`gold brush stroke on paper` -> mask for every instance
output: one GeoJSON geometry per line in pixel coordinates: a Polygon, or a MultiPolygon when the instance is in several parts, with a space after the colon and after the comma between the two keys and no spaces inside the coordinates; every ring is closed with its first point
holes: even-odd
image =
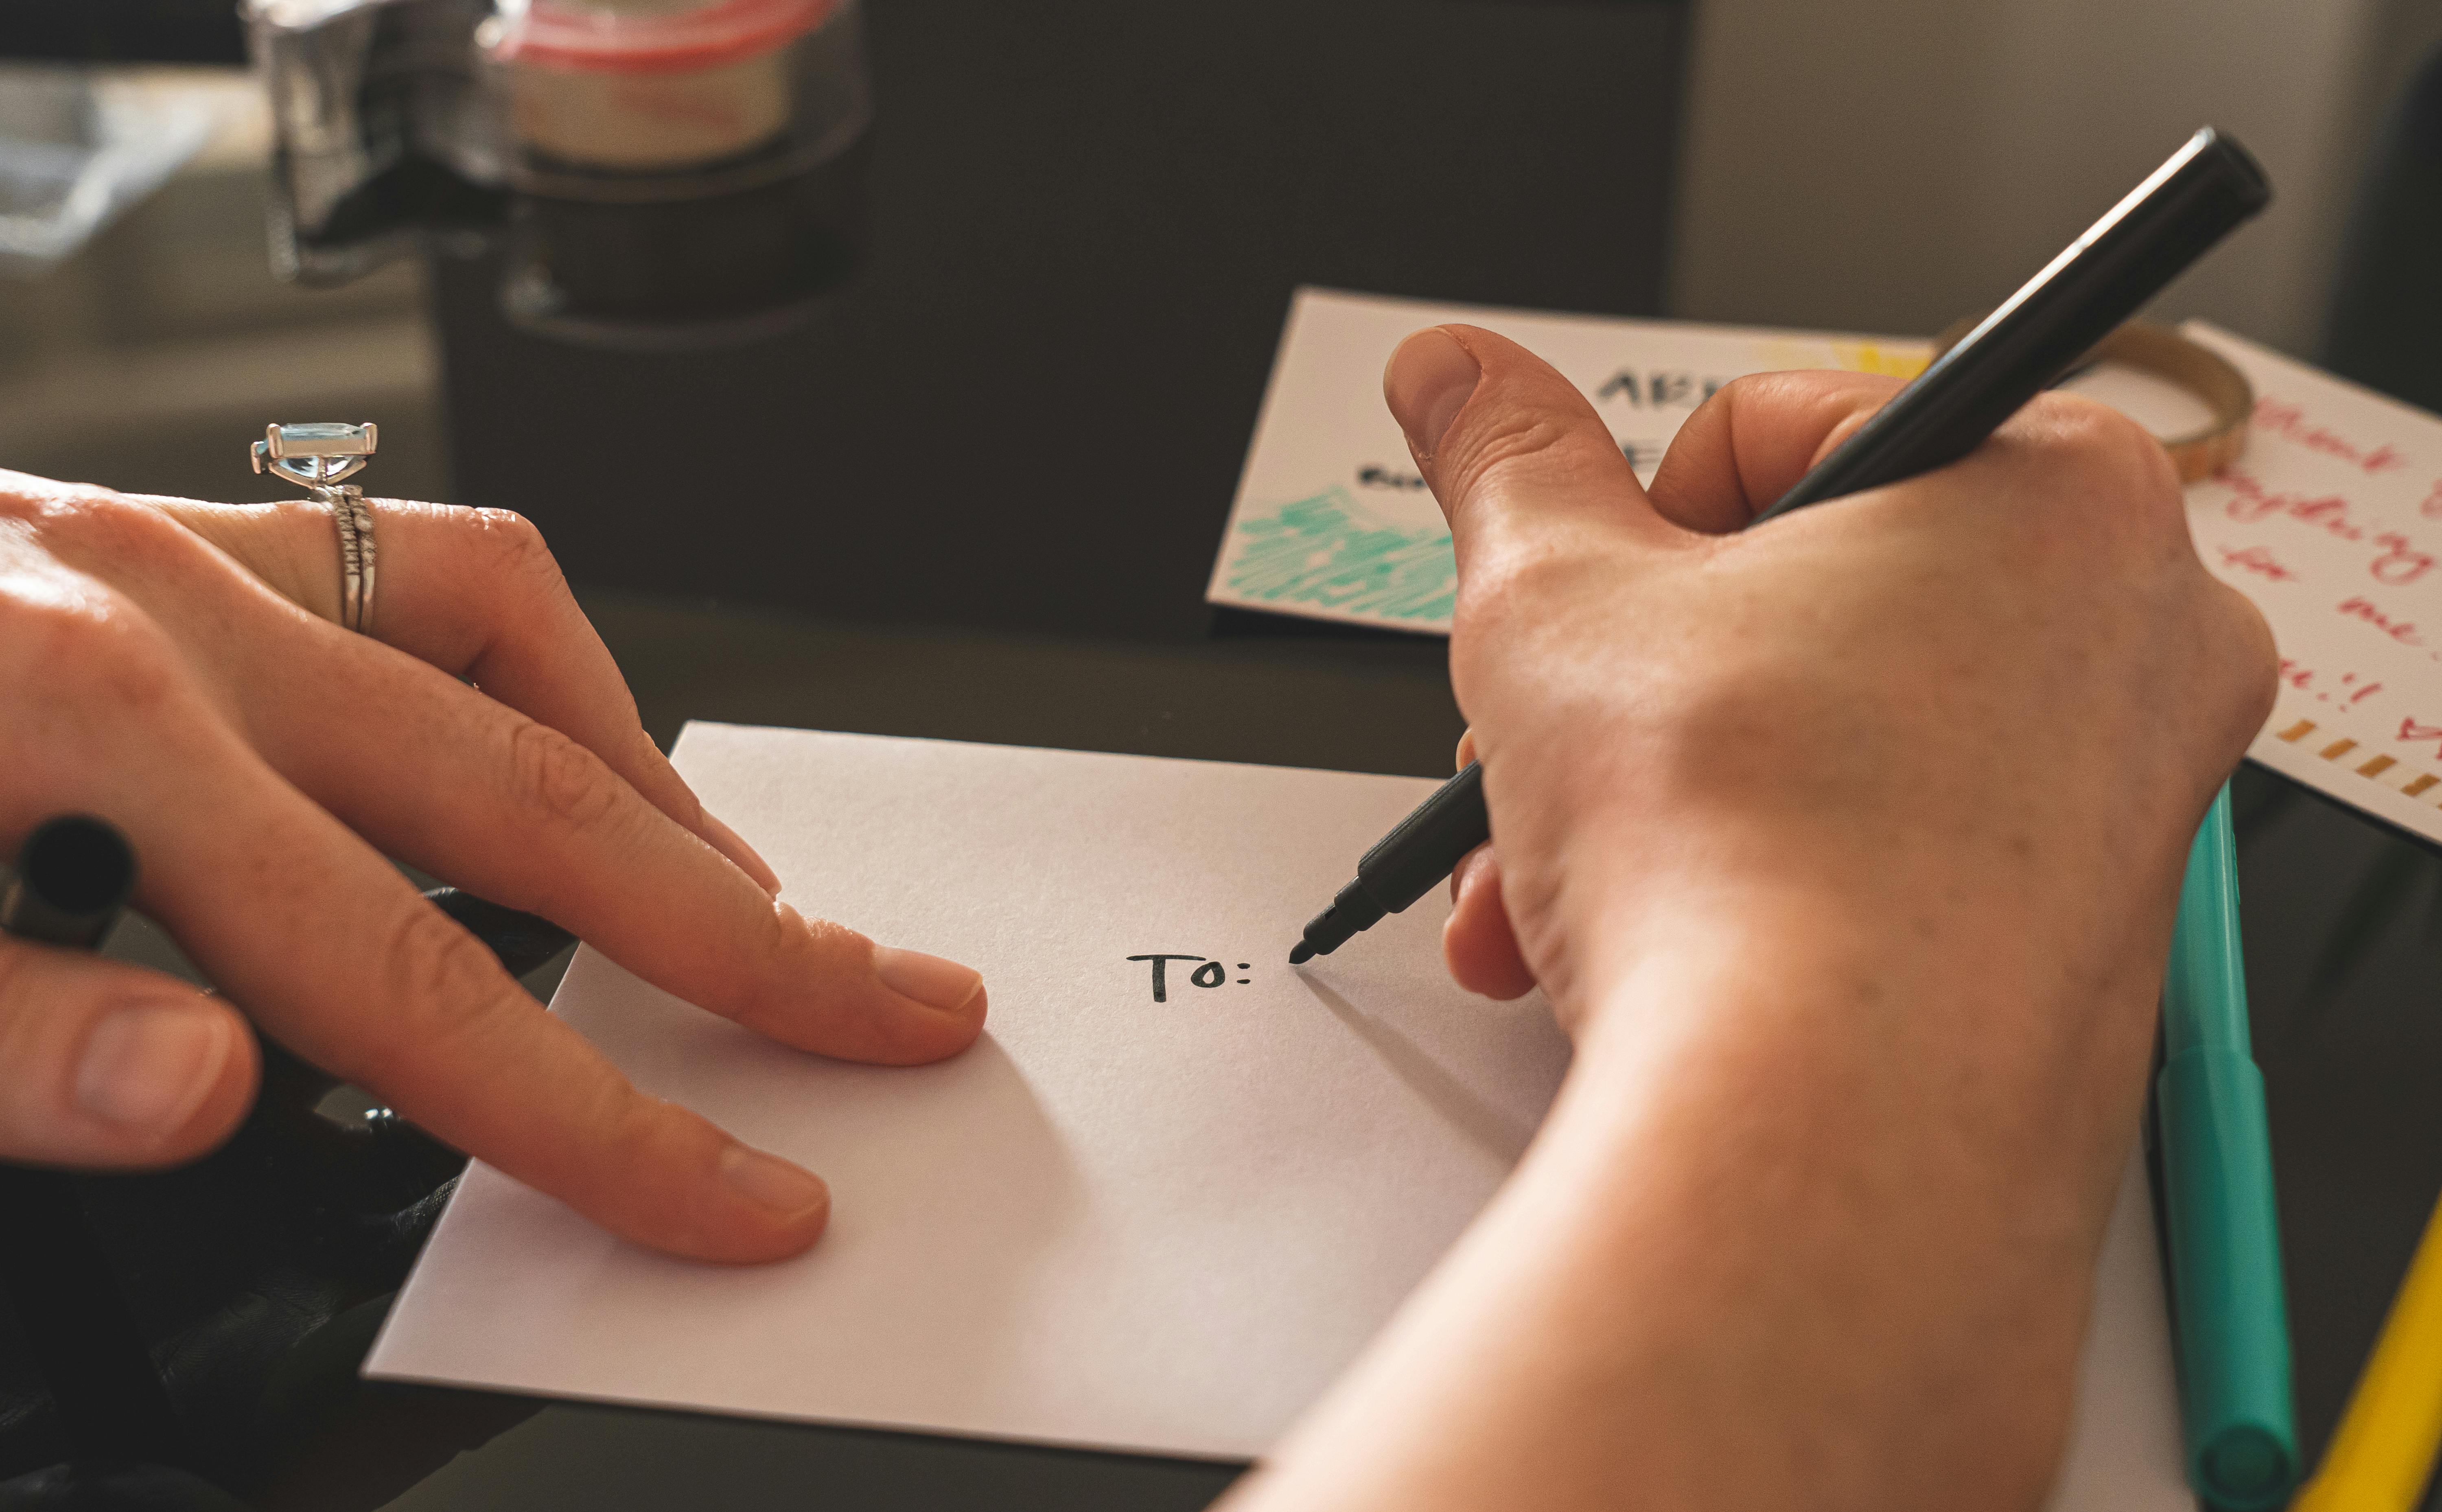
{"type": "Polygon", "coordinates": [[[1911,344],[1899,350],[1873,342],[1835,342],[1833,346],[1836,361],[1844,370],[1905,378],[1913,378],[1928,365],[1929,356],[1921,344],[1911,344]]]}
{"type": "Polygon", "coordinates": [[[1914,377],[1929,364],[1931,344],[1921,341],[1880,342],[1871,340],[1832,341],[1826,343],[1773,338],[1755,343],[1758,372],[1821,368],[1824,345],[1830,346],[1833,367],[1848,371],[1906,378],[1914,377]]]}
{"type": "MultiPolygon", "coordinates": [[[[2415,798],[2442,784],[2442,776],[2412,771],[2406,779],[2393,789],[2404,796],[2415,798]]],[[[2376,755],[2352,769],[2360,775],[2371,780],[2378,779],[2401,764],[2390,756],[2376,755]]],[[[2278,732],[2276,738],[2287,743],[2298,743],[2316,731],[2318,725],[2311,720],[2300,720],[2288,727],[2278,732]]],[[[2325,759],[2337,761],[2359,748],[2359,741],[2343,737],[2322,748],[2318,754],[2325,759]]],[[[2442,807],[2442,795],[2433,801],[2442,807]]]]}

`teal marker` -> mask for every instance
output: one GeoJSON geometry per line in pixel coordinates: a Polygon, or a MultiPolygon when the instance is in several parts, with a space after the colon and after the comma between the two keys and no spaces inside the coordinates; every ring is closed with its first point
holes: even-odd
{"type": "Polygon", "coordinates": [[[2163,996],[2164,1066],[2158,1084],[2158,1117],[2189,1483],[2206,1502],[2245,1512],[2282,1506],[2297,1476],[2289,1341],[2263,1078],[2252,1060],[2239,924],[2234,837],[2225,784],[2194,841],[2180,898],[2163,996]]]}

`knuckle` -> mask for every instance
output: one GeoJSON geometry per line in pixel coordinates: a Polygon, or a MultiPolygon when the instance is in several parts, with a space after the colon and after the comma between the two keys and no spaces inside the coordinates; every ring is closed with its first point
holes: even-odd
{"type": "Polygon", "coordinates": [[[483,943],[434,906],[420,902],[407,908],[389,925],[375,956],[379,976],[398,995],[398,1011],[382,1018],[387,1030],[374,1032],[356,1066],[332,1068],[351,1077],[384,1078],[410,1057],[448,1056],[485,1032],[496,1021],[506,981],[498,960],[483,943]]]}
{"type": "Polygon", "coordinates": [[[109,563],[114,572],[147,576],[183,569],[198,559],[203,543],[178,521],[153,505],[105,490],[78,487],[47,500],[37,527],[46,545],[64,555],[88,563],[109,563]]]}
{"type": "Polygon", "coordinates": [[[1828,375],[1813,370],[1791,370],[1742,374],[1722,383],[1711,397],[1713,402],[1736,408],[1792,392],[1804,392],[1816,385],[1811,381],[1828,375]]]}
{"type": "Polygon", "coordinates": [[[71,510],[88,501],[114,497],[110,490],[94,485],[61,483],[15,472],[0,472],[0,518],[37,529],[48,529],[64,510],[71,510]]]}
{"type": "Polygon", "coordinates": [[[622,1168],[638,1172],[700,1169],[700,1163],[686,1158],[690,1146],[704,1142],[692,1116],[674,1104],[643,1092],[616,1071],[601,1076],[585,1099],[584,1126],[594,1131],[605,1150],[614,1154],[622,1168]]]}
{"type": "Polygon", "coordinates": [[[157,630],[130,614],[104,616],[71,638],[74,661],[91,673],[79,684],[86,696],[105,701],[126,716],[149,719],[177,701],[184,669],[175,652],[157,630]]]}
{"type": "Polygon", "coordinates": [[[590,750],[557,731],[533,720],[521,720],[511,727],[507,765],[514,801],[524,811],[541,815],[550,822],[575,830],[591,829],[608,819],[618,806],[622,784],[614,773],[590,750]]]}
{"type": "Polygon", "coordinates": [[[494,508],[476,508],[465,512],[466,525],[477,544],[477,549],[493,570],[509,578],[541,577],[556,583],[560,579],[560,570],[538,527],[526,518],[512,511],[494,508]]]}
{"type": "Polygon", "coordinates": [[[723,962],[717,976],[706,985],[704,1003],[746,1024],[779,1034],[806,983],[825,981],[832,963],[820,933],[821,920],[807,920],[793,908],[782,903],[762,910],[749,938],[750,945],[723,962]]]}
{"type": "Polygon", "coordinates": [[[172,698],[180,674],[180,662],[159,628],[110,591],[88,579],[48,585],[66,592],[0,592],[0,647],[6,647],[9,682],[46,701],[63,701],[86,711],[99,705],[134,713],[156,708],[172,698]]]}
{"type": "Polygon", "coordinates": [[[1744,374],[1723,383],[1714,395],[1714,401],[1745,410],[1770,413],[1803,412],[1824,403],[1847,405],[1868,398],[1880,399],[1896,388],[1897,380],[1838,369],[1795,369],[1744,374]]]}
{"type": "Polygon", "coordinates": [[[2076,395],[2054,395],[2058,426],[2066,445],[2098,464],[2125,468],[2141,457],[2149,462],[2162,455],[2159,445],[2141,426],[2112,407],[2076,395]]]}
{"type": "Polygon", "coordinates": [[[2043,395],[2043,424],[2039,445],[2074,483],[2073,494],[2083,501],[2122,512],[2134,511],[2137,518],[2157,523],[2178,516],[2182,505],[2177,478],[2164,446],[2140,425],[2112,408],[2073,394],[2043,395]]]}
{"type": "Polygon", "coordinates": [[[1825,445],[1877,411],[1902,385],[1896,377],[1844,370],[1796,369],[1744,374],[1723,383],[1704,403],[1704,408],[1718,409],[1740,435],[1784,433],[1817,438],[1825,445]]]}
{"type": "Polygon", "coordinates": [[[1476,555],[1460,585],[1458,618],[1478,632],[1524,620],[1532,622],[1546,605],[1564,600],[1585,577],[1589,567],[1583,555],[1568,549],[1564,542],[1548,539],[1509,541],[1476,555]]]}
{"type": "MultiPolygon", "coordinates": [[[[1599,428],[1599,422],[1561,414],[1540,405],[1498,408],[1467,428],[1452,472],[1455,485],[1446,502],[1457,505],[1496,495],[1523,474],[1542,478],[1557,465],[1571,468],[1581,464],[1586,423],[1599,428]]],[[[1613,451],[1606,432],[1599,449],[1608,457],[1613,451]]]]}
{"type": "Polygon", "coordinates": [[[1742,374],[1722,384],[1700,407],[1716,410],[1735,428],[1742,418],[1759,415],[1776,418],[1784,414],[1806,412],[1827,390],[1826,380],[1845,375],[1813,370],[1791,370],[1742,374]]]}
{"type": "Polygon", "coordinates": [[[674,784],[679,791],[665,801],[657,801],[658,794],[646,800],[664,811],[682,828],[702,839],[708,814],[699,796],[680,779],[674,784]]]}
{"type": "Polygon", "coordinates": [[[2221,632],[2208,637],[2204,643],[2217,647],[2237,692],[2233,700],[2233,719],[2241,732],[2240,744],[2251,739],[2271,716],[2276,696],[2279,655],[2274,635],[2262,610],[2236,589],[2208,576],[2207,585],[2221,611],[2221,632]]]}

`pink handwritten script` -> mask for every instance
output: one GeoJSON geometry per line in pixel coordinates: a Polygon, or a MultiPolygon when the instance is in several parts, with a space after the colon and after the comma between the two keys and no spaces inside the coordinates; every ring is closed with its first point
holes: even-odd
{"type": "Polygon", "coordinates": [[[2406,459],[2388,442],[2372,446],[2347,439],[2307,417],[2302,405],[2266,395],[2256,402],[2252,423],[2263,430],[2282,436],[2312,450],[2346,462],[2371,475],[2404,465],[2406,459]]]}
{"type": "Polygon", "coordinates": [[[2339,604],[2339,612],[2371,625],[2400,644],[2413,647],[2423,646],[2414,622],[2396,621],[2364,598],[2353,596],[2339,604]]]}
{"type": "Polygon", "coordinates": [[[2188,488],[2191,537],[2216,575],[2256,603],[2272,629],[2280,654],[2276,709],[2250,755],[2285,774],[2442,843],[2442,423],[2196,322],[2188,332],[2241,367],[2259,396],[2245,450],[2236,463],[2188,488]]]}
{"type": "Polygon", "coordinates": [[[2383,533],[2376,536],[2375,541],[2385,549],[2370,565],[2369,570],[2378,581],[2394,586],[2400,586],[2415,582],[2435,566],[2436,560],[2433,556],[2415,549],[2405,537],[2396,533],[2383,533]]]}
{"type": "Polygon", "coordinates": [[[2352,541],[2364,539],[2364,531],[2351,519],[2347,502],[2336,494],[2305,499],[2296,494],[2270,490],[2249,471],[2233,465],[2223,468],[2218,477],[2234,490],[2225,509],[2231,519],[2248,523],[2274,518],[2283,518],[2319,526],[2331,535],[2352,541]]]}
{"type": "MultiPolygon", "coordinates": [[[[2414,742],[2431,739],[2442,741],[2442,726],[2423,724],[2412,718],[2402,718],[2397,738],[2402,741],[2414,742]]],[[[2435,755],[2437,759],[2442,759],[2442,745],[2437,745],[2435,755]]]]}
{"type": "Polygon", "coordinates": [[[2311,497],[2271,489],[2249,470],[2230,465],[2215,476],[2233,490],[2224,508],[2229,518],[2246,524],[2277,519],[2304,523],[2346,542],[2371,542],[2381,550],[2365,564],[2376,580],[2394,587],[2415,583],[2437,565],[2437,558],[2396,531],[2370,530],[2355,514],[2349,501],[2336,493],[2311,497]]]}
{"type": "Polygon", "coordinates": [[[2312,695],[2322,701],[2347,707],[2360,703],[2382,689],[2381,682],[2361,679],[2356,672],[2343,672],[2335,677],[2309,667],[2292,658],[2283,658],[2278,665],[2277,680],[2290,688],[2312,695]]]}
{"type": "Polygon", "coordinates": [[[2225,564],[2234,570],[2253,574],[2273,581],[2295,581],[2302,575],[2282,564],[2261,546],[2251,546],[2241,549],[2224,546],[2218,550],[2225,564]]]}

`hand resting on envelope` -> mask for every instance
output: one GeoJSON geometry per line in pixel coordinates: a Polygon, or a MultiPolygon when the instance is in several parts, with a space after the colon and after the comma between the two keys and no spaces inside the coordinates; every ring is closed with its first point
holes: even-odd
{"type": "Polygon", "coordinates": [[[537,1007],[483,946],[424,901],[384,855],[567,927],[645,978],[791,1046],[853,1060],[911,1065],[958,1053],[979,1034],[987,998],[977,972],[797,915],[756,852],[703,808],[642,730],[625,683],[531,525],[510,513],[377,501],[376,639],[338,628],[338,561],[330,510],[311,501],[241,507],[139,498],[0,472],[0,846],[9,852],[45,816],[78,810],[116,822],[140,853],[137,905],[166,926],[227,995],[210,998],[159,974],[0,937],[0,1158],[95,1168],[171,1165],[211,1148],[245,1113],[258,1072],[251,1023],[314,1063],[375,1093],[421,1126],[638,1242],[687,1257],[753,1262],[802,1250],[824,1228],[829,1197],[814,1175],[735,1141],[696,1114],[639,1093],[581,1038],[537,1007]]]}
{"type": "Polygon", "coordinates": [[[1248,1512],[1313,1508],[2033,1508],[2059,1463],[2102,1230],[2137,1127],[2179,878],[2197,822],[2271,706],[2274,657],[2264,621],[2198,563],[2168,459],[2139,428],[2091,402],[2044,395],[1957,465],[1736,533],[1895,392],[1892,380],[1834,373],[1771,373],[1732,382],[1686,421],[1647,491],[1578,391],[1522,348],[1459,325],[1411,336],[1385,372],[1386,396],[1451,524],[1460,574],[1450,668],[1485,779],[1493,842],[1458,869],[1444,954],[1462,983],[1501,997],[1541,984],[1578,1048],[1567,1084],[1523,1163],[1476,1225],[1236,1503],[1248,1512]]]}

